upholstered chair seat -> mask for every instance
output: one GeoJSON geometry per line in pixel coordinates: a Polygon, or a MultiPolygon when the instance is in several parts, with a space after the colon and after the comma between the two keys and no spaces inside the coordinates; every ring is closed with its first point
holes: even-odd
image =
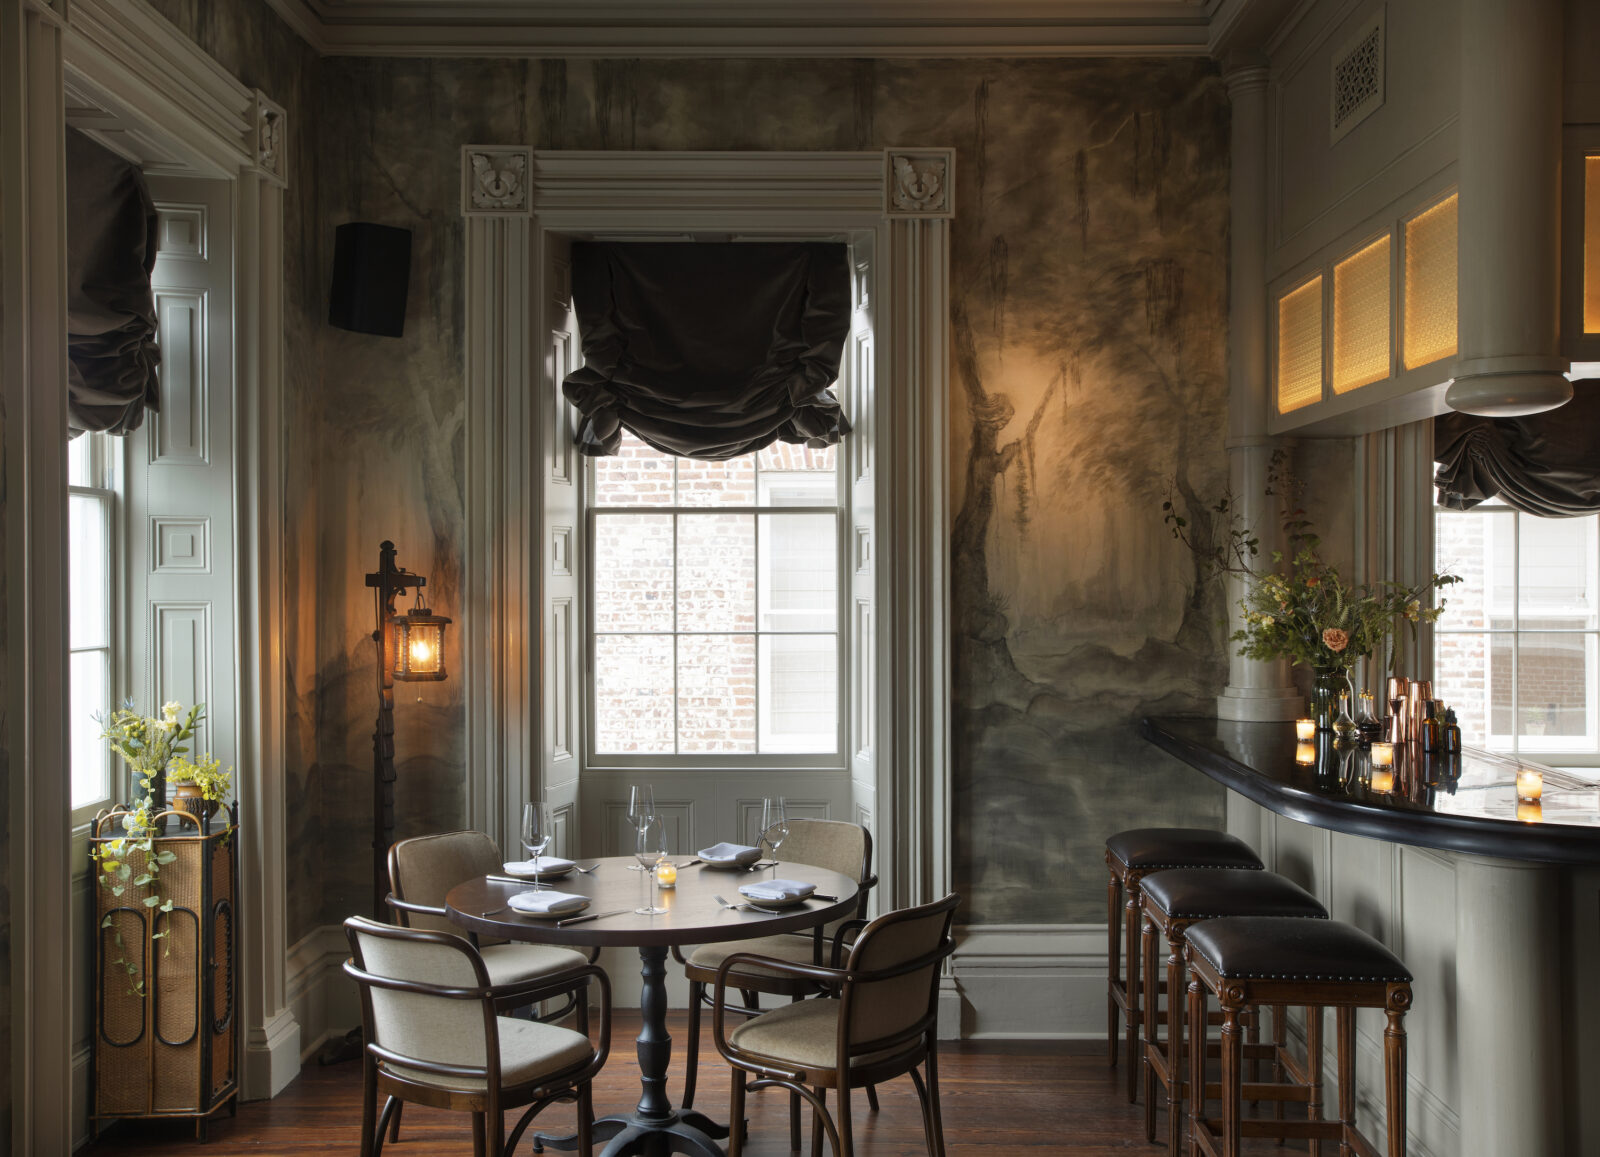
{"type": "MultiPolygon", "coordinates": [[[[921,1103],[929,1157],[945,1157],[937,1078],[936,1005],[940,968],[955,946],[949,931],[960,899],[954,893],[935,903],[886,914],[861,928],[841,965],[847,938],[836,938],[831,967],[732,953],[718,967],[713,997],[713,1031],[717,1049],[733,1068],[730,1121],[743,1121],[748,1091],[780,1086],[811,1104],[814,1126],[812,1154],[820,1155],[821,1134],[826,1133],[835,1157],[854,1157],[851,1091],[910,1074],[921,1103]],[[816,983],[827,994],[761,1013],[727,1034],[726,1013],[738,1010],[726,1002],[726,987],[753,967],[816,983]],[[826,1101],[829,1088],[835,1091],[835,1107],[830,1111],[826,1101]]],[[[728,1157],[741,1157],[745,1140],[736,1126],[729,1139],[728,1157]]]]}
{"type": "Polygon", "coordinates": [[[577,1152],[592,1157],[591,1081],[603,1066],[609,1050],[610,986],[603,971],[591,965],[508,986],[494,985],[482,956],[466,938],[446,932],[401,928],[354,917],[344,923],[352,954],[344,969],[359,984],[363,1016],[362,1157],[377,1154],[404,1100],[471,1114],[475,1154],[498,1157],[513,1151],[530,1122],[552,1103],[577,1103],[577,1152]],[[586,1031],[499,1015],[505,1003],[515,1007],[564,997],[585,999],[592,990],[600,1003],[599,1042],[592,1043],[586,1031]],[[529,1106],[506,1137],[505,1110],[529,1106]],[[385,1097],[381,1117],[377,1107],[379,1095],[385,1097]]]}

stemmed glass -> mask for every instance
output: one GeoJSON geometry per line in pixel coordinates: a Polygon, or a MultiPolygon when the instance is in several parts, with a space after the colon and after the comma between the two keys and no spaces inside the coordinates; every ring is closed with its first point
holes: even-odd
{"type": "Polygon", "coordinates": [[[553,831],[552,812],[549,804],[542,802],[528,802],[524,806],[520,840],[533,863],[534,873],[533,890],[540,890],[543,886],[539,871],[539,860],[551,842],[553,831]]]}
{"type": "Polygon", "coordinates": [[[774,862],[772,871],[775,879],[777,862],[777,853],[780,846],[789,833],[784,796],[765,797],[763,801],[762,830],[761,838],[770,846],[774,862]]]}
{"type": "MultiPolygon", "coordinates": [[[[642,833],[650,822],[655,819],[655,807],[653,789],[650,785],[636,785],[631,788],[628,817],[638,833],[642,833]]],[[[628,870],[643,871],[647,869],[638,865],[628,865],[628,870]]]]}
{"type": "Polygon", "coordinates": [[[655,869],[658,862],[667,856],[664,826],[660,819],[651,815],[637,831],[636,854],[640,871],[645,873],[642,878],[643,890],[642,906],[635,910],[637,914],[652,915],[666,913],[666,908],[652,905],[650,891],[655,878],[655,869]]]}

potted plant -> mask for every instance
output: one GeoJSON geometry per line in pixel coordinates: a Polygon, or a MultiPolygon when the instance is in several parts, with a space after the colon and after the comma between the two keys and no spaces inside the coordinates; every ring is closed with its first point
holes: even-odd
{"type": "Polygon", "coordinates": [[[201,826],[215,814],[228,795],[231,785],[231,769],[223,770],[218,759],[208,754],[193,762],[183,755],[176,756],[167,767],[166,779],[172,793],[172,808],[192,815],[201,826]]]}

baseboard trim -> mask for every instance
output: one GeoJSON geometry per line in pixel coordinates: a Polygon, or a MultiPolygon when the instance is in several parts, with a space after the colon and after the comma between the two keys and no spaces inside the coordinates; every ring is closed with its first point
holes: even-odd
{"type": "Polygon", "coordinates": [[[331,1037],[341,1036],[361,1022],[359,995],[355,984],[343,972],[343,963],[349,956],[349,945],[342,924],[327,924],[313,929],[293,945],[288,954],[286,980],[288,1006],[300,1026],[298,1063],[303,1064],[331,1037]]]}
{"type": "Polygon", "coordinates": [[[960,1036],[969,1039],[1044,1039],[1081,1040],[1103,1035],[1105,988],[1105,928],[1100,925],[997,924],[960,926],[956,931],[957,944],[950,968],[960,1000],[960,1036]]]}

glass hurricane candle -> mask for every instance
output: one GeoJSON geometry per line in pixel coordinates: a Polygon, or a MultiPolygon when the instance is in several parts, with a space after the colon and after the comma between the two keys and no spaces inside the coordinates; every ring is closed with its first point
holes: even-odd
{"type": "Polygon", "coordinates": [[[1533,769],[1523,768],[1518,771],[1516,778],[1516,792],[1519,799],[1527,801],[1541,800],[1543,780],[1541,771],[1533,769]]]}
{"type": "Polygon", "coordinates": [[[1370,751],[1370,761],[1374,770],[1383,769],[1392,769],[1394,760],[1395,746],[1392,742],[1376,741],[1371,744],[1370,751]]]}
{"type": "Polygon", "coordinates": [[[677,868],[675,864],[667,860],[661,860],[656,867],[657,884],[662,888],[674,888],[677,880],[677,868]]]}
{"type": "Polygon", "coordinates": [[[1316,721],[1311,718],[1300,718],[1295,720],[1296,738],[1302,742],[1314,740],[1316,733],[1316,721]]]}

